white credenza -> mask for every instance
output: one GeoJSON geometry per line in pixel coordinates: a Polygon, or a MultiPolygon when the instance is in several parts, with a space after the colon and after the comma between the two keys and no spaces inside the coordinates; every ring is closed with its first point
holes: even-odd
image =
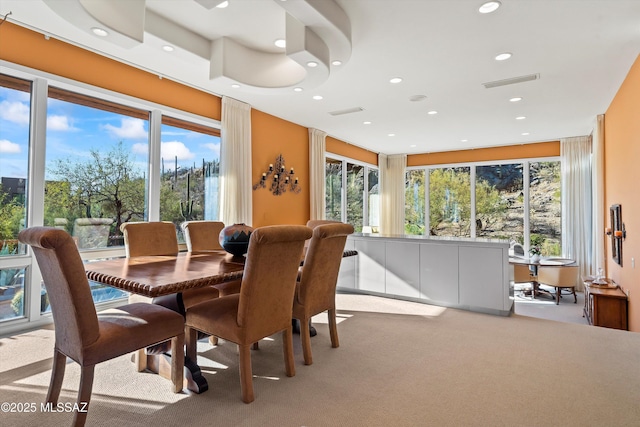
{"type": "Polygon", "coordinates": [[[355,234],[348,237],[345,250],[357,250],[358,256],[343,258],[338,283],[338,290],[372,294],[416,301],[437,305],[503,315],[511,313],[513,303],[510,288],[508,254],[509,245],[507,241],[491,239],[451,238],[416,236],[394,236],[355,234]]]}

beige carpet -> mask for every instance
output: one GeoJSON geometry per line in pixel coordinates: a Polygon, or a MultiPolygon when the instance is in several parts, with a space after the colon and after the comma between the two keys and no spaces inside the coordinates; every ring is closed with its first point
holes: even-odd
{"type": "MultiPolygon", "coordinates": [[[[215,348],[202,341],[199,358],[211,389],[200,395],[170,393],[169,382],[153,374],[137,373],[126,355],[98,366],[87,426],[177,426],[196,425],[229,426],[636,426],[640,425],[640,334],[515,315],[507,318],[400,301],[353,295],[338,295],[341,318],[339,329],[341,347],[331,349],[324,315],[315,322],[319,335],[312,338],[314,365],[304,367],[299,340],[295,335],[296,377],[285,377],[279,336],[261,342],[259,351],[252,352],[256,401],[248,405],[241,403],[236,346],[224,342],[215,348]]],[[[69,426],[72,415],[41,413],[39,405],[44,401],[50,373],[53,330],[42,330],[0,339],[0,402],[35,403],[38,409],[35,413],[2,413],[0,419],[1,426],[69,426]]],[[[80,373],[75,363],[68,363],[61,401],[74,402],[80,373]]]]}

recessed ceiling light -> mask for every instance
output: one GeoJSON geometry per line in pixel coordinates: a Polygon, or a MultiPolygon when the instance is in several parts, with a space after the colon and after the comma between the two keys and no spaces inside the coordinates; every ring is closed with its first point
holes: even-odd
{"type": "Polygon", "coordinates": [[[390,83],[395,84],[399,83],[403,81],[403,79],[399,77],[395,77],[390,79],[390,83]]]}
{"type": "Polygon", "coordinates": [[[318,65],[318,63],[314,61],[309,61],[308,63],[307,61],[307,66],[311,68],[317,67],[318,65]]]}
{"type": "Polygon", "coordinates": [[[319,95],[317,95],[313,96],[313,99],[316,100],[322,100],[323,98],[323,97],[319,95]]]}
{"type": "Polygon", "coordinates": [[[372,123],[371,121],[364,121],[363,123],[364,125],[368,125],[372,123]]]}
{"type": "Polygon", "coordinates": [[[299,87],[297,87],[293,89],[295,92],[302,92],[303,90],[303,88],[299,87]]]}
{"type": "Polygon", "coordinates": [[[222,8],[220,9],[228,7],[229,3],[228,1],[225,1],[221,3],[216,6],[218,8],[222,8]]]}
{"type": "Polygon", "coordinates": [[[240,85],[238,84],[232,84],[231,87],[235,89],[240,88],[240,85]]]}
{"type": "Polygon", "coordinates": [[[468,142],[468,140],[466,139],[462,139],[461,142],[468,142]]]}
{"type": "Polygon", "coordinates": [[[426,114],[433,115],[438,114],[438,112],[434,110],[430,111],[426,114]]]}
{"type": "Polygon", "coordinates": [[[525,136],[527,136],[531,134],[529,132],[525,132],[520,135],[525,136]]]}
{"type": "Polygon", "coordinates": [[[102,28],[94,27],[91,29],[94,34],[101,37],[106,37],[108,34],[108,32],[102,28]]]}
{"type": "Polygon", "coordinates": [[[393,133],[389,133],[388,135],[389,137],[393,137],[396,135],[393,133]]]}
{"type": "Polygon", "coordinates": [[[508,52],[498,54],[495,58],[495,60],[499,61],[503,61],[508,59],[511,58],[512,54],[508,52]]]}
{"type": "Polygon", "coordinates": [[[518,102],[522,100],[524,98],[520,97],[514,97],[509,99],[510,102],[518,102]]]}
{"type": "Polygon", "coordinates": [[[517,119],[515,120],[523,120],[527,118],[524,116],[519,116],[515,118],[517,119]]]}
{"type": "Polygon", "coordinates": [[[275,46],[279,47],[280,48],[285,48],[286,46],[286,40],[284,39],[278,39],[274,41],[275,46]]]}
{"type": "Polygon", "coordinates": [[[338,60],[334,60],[333,62],[332,60],[332,65],[337,66],[338,66],[342,65],[342,61],[338,60]]]}
{"type": "Polygon", "coordinates": [[[167,52],[171,52],[174,51],[174,47],[169,45],[164,45],[162,48],[163,50],[167,52]]]}
{"type": "Polygon", "coordinates": [[[411,143],[410,148],[415,148],[416,146],[416,144],[412,144],[411,143]]]}
{"type": "Polygon", "coordinates": [[[501,5],[502,4],[498,1],[488,1],[480,6],[479,11],[480,13],[485,14],[493,12],[498,9],[501,5]]]}

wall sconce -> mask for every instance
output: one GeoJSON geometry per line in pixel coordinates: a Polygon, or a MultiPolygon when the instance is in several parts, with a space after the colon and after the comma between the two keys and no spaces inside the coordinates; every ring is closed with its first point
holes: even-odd
{"type": "Polygon", "coordinates": [[[621,218],[621,204],[615,204],[610,207],[610,227],[606,227],[606,233],[611,239],[611,254],[615,262],[622,266],[623,261],[622,252],[622,243],[626,236],[626,230],[621,218]]]}
{"type": "Polygon", "coordinates": [[[259,188],[267,188],[268,184],[271,192],[275,195],[280,195],[284,193],[288,190],[296,194],[300,193],[299,181],[297,176],[295,176],[294,168],[292,167],[287,171],[284,158],[281,154],[275,159],[275,164],[269,164],[268,170],[263,173],[258,183],[253,186],[253,190],[257,190],[259,188]],[[272,182],[269,184],[267,183],[268,179],[272,182]]]}

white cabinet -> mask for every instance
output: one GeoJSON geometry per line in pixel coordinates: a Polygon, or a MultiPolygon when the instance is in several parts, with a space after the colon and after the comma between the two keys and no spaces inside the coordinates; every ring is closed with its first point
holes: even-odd
{"type": "Polygon", "coordinates": [[[386,259],[385,286],[385,292],[388,294],[416,298],[420,297],[420,246],[416,243],[408,243],[402,242],[388,241],[385,246],[386,259]]]}
{"type": "Polygon", "coordinates": [[[386,269],[385,252],[385,242],[381,240],[371,239],[359,239],[355,241],[355,250],[358,251],[356,277],[356,289],[381,293],[385,293],[385,273],[386,269]]]}
{"type": "Polygon", "coordinates": [[[420,245],[420,298],[426,301],[434,304],[453,305],[457,305],[459,300],[458,283],[458,245],[446,245],[425,243],[420,245]]]}
{"type": "Polygon", "coordinates": [[[444,306],[505,315],[510,314],[513,302],[509,295],[508,243],[504,241],[483,239],[461,239],[407,236],[374,236],[355,234],[348,237],[346,249],[355,249],[359,255],[343,259],[337,288],[350,291],[383,295],[444,306]]]}

